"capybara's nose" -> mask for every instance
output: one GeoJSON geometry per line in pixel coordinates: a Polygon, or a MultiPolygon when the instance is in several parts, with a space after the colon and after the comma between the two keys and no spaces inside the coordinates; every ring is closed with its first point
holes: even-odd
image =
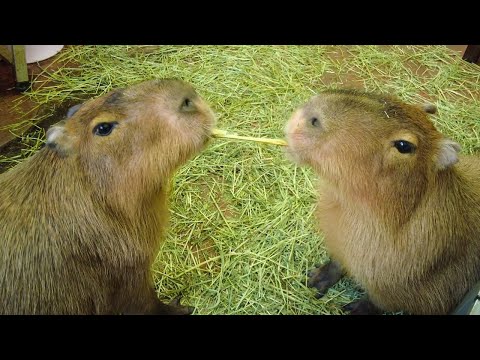
{"type": "Polygon", "coordinates": [[[308,126],[314,127],[318,127],[317,128],[321,126],[320,120],[319,120],[318,116],[311,115],[313,116],[309,116],[305,117],[305,120],[308,126]]]}

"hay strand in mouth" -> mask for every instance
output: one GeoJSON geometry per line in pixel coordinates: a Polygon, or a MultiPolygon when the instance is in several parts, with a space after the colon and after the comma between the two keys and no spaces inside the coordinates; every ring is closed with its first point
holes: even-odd
{"type": "Polygon", "coordinates": [[[287,142],[285,140],[281,139],[276,139],[260,137],[259,138],[255,137],[241,136],[234,133],[230,133],[226,131],[218,129],[213,129],[212,132],[212,136],[216,138],[221,138],[237,140],[246,141],[250,141],[269,144],[283,146],[287,146],[287,142]]]}

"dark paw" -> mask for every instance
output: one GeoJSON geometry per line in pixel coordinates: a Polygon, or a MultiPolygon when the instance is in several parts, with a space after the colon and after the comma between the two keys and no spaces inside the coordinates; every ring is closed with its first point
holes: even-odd
{"type": "Polygon", "coordinates": [[[319,291],[315,296],[317,299],[323,297],[331,286],[338,282],[342,276],[342,271],[340,266],[336,261],[331,261],[323,265],[316,264],[316,268],[308,272],[308,276],[309,278],[307,284],[308,287],[314,287],[319,291]]]}
{"type": "Polygon", "coordinates": [[[345,305],[342,308],[342,310],[349,313],[349,315],[377,315],[382,313],[382,311],[371,302],[369,300],[365,299],[361,299],[356,301],[355,301],[345,305]]]}
{"type": "Polygon", "coordinates": [[[169,306],[171,310],[171,314],[178,315],[188,315],[192,314],[195,309],[194,307],[181,305],[180,300],[181,302],[182,296],[183,295],[179,295],[172,300],[170,301],[169,306]]]}

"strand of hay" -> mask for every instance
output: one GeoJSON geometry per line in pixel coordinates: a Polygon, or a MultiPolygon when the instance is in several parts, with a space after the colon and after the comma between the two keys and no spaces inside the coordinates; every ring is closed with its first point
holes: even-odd
{"type": "Polygon", "coordinates": [[[245,141],[250,141],[269,144],[274,145],[287,146],[287,142],[286,141],[282,139],[260,138],[244,136],[240,136],[236,134],[233,134],[223,130],[217,129],[213,129],[212,134],[214,137],[218,138],[222,138],[238,140],[245,141]]]}

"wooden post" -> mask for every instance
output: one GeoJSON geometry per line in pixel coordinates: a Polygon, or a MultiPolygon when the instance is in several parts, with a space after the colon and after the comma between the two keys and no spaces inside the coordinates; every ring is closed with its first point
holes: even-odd
{"type": "Polygon", "coordinates": [[[26,60],[25,45],[12,45],[13,53],[13,57],[15,70],[16,80],[16,89],[22,92],[28,90],[30,86],[28,75],[28,70],[26,60]]]}

